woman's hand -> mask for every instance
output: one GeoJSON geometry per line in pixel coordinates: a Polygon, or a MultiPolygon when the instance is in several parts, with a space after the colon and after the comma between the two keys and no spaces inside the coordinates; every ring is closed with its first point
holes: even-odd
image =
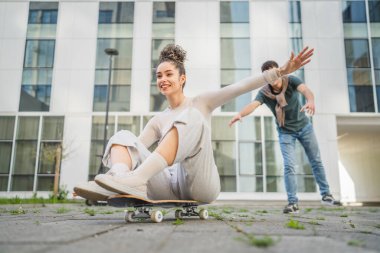
{"type": "Polygon", "coordinates": [[[242,116],[239,114],[236,115],[231,119],[229,123],[229,127],[231,127],[235,122],[240,121],[241,123],[242,119],[242,116]]]}
{"type": "Polygon", "coordinates": [[[306,47],[295,57],[294,58],[294,54],[292,51],[290,58],[283,66],[279,68],[280,74],[281,76],[289,74],[297,70],[311,61],[311,56],[313,55],[314,49],[310,49],[306,47]]]}

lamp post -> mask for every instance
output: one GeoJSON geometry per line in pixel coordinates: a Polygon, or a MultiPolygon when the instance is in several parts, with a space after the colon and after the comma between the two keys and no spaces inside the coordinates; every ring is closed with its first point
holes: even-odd
{"type": "MultiPolygon", "coordinates": [[[[103,150],[101,158],[103,156],[105,151],[107,142],[108,122],[109,104],[110,88],[111,84],[112,64],[113,56],[117,56],[119,54],[117,49],[112,48],[108,48],[104,50],[105,52],[109,57],[109,67],[108,80],[106,98],[106,105],[105,124],[104,130],[103,145],[103,150]]],[[[105,173],[105,168],[102,163],[102,161],[101,161],[98,172],[98,174],[105,173]]]]}

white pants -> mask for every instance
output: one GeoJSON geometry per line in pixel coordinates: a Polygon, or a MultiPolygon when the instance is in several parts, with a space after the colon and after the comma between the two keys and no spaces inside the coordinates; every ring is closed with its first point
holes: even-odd
{"type": "MultiPolygon", "coordinates": [[[[174,164],[153,177],[148,182],[148,197],[152,199],[191,199],[207,203],[214,201],[220,193],[220,180],[217,168],[214,161],[211,139],[211,131],[202,114],[196,108],[188,108],[179,114],[172,124],[177,129],[179,138],[178,148],[174,164]]],[[[132,170],[136,169],[151,153],[139,140],[133,133],[124,130],[117,132],[109,141],[103,159],[104,165],[108,167],[112,166],[110,159],[110,150],[113,144],[117,144],[127,147],[132,159],[132,170]]],[[[170,127],[164,136],[172,129],[170,127]]]]}

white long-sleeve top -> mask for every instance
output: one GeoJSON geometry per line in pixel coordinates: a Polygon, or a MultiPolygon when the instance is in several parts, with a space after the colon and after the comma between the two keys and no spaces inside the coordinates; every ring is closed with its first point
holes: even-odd
{"type": "Polygon", "coordinates": [[[199,110],[209,124],[210,128],[212,112],[218,107],[245,93],[249,92],[262,86],[268,83],[271,83],[279,78],[279,72],[275,69],[271,69],[257,76],[246,78],[218,90],[207,92],[194,97],[185,97],[185,100],[177,107],[173,109],[169,108],[165,109],[164,111],[154,116],[147,124],[139,137],[143,144],[148,148],[156,142],[161,140],[164,135],[172,126],[174,121],[181,112],[189,107],[193,107],[199,110]]]}

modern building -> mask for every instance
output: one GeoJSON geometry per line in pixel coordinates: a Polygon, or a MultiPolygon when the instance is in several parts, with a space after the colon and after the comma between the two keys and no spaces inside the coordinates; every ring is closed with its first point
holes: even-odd
{"type": "MultiPolygon", "coordinates": [[[[59,184],[72,191],[74,185],[92,178],[98,173],[103,144],[109,65],[109,58],[103,50],[107,48],[117,48],[119,55],[113,57],[108,130],[108,137],[120,129],[128,129],[138,135],[150,118],[166,106],[164,98],[156,90],[154,70],[161,49],[168,43],[179,44],[188,51],[186,95],[190,96],[224,87],[246,76],[260,74],[261,64],[270,58],[284,64],[292,50],[298,52],[305,44],[316,49],[311,63],[297,73],[314,92],[316,103],[316,115],[312,118],[332,193],[346,202],[380,201],[380,0],[306,0],[298,1],[276,0],[224,1],[215,0],[137,1],[60,0],[54,1],[0,0],[0,196],[30,196],[35,192],[46,197],[53,189],[55,175],[59,176],[59,184]]],[[[212,135],[215,159],[220,173],[222,189],[219,199],[285,200],[282,160],[274,119],[268,108],[264,106],[232,128],[227,127],[231,117],[257,94],[257,90],[242,96],[215,110],[212,121],[212,135]]],[[[301,200],[318,200],[320,196],[305,155],[298,144],[297,167],[299,196],[301,200]]]]}

